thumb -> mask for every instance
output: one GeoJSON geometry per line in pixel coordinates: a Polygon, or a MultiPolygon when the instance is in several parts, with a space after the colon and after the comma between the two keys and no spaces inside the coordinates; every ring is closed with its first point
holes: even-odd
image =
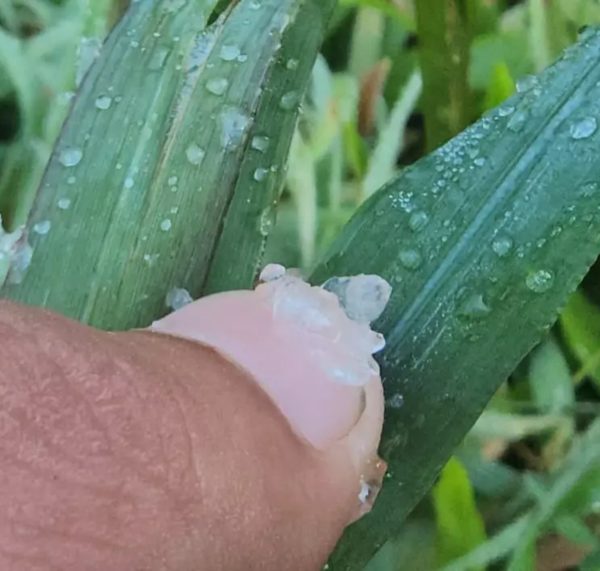
{"type": "MultiPolygon", "coordinates": [[[[250,298],[239,307],[236,294],[225,294],[194,303],[154,326],[159,332],[102,333],[52,314],[6,303],[0,304],[0,358],[4,364],[0,376],[0,458],[1,464],[0,509],[6,516],[0,523],[0,568],[5,569],[173,570],[210,569],[319,569],[347,524],[368,508],[370,485],[375,489],[382,473],[375,454],[381,423],[382,397],[378,376],[373,374],[354,385],[330,383],[333,394],[313,383],[318,366],[307,370],[285,344],[253,362],[230,346],[215,350],[217,340],[206,337],[211,329],[216,337],[221,328],[209,318],[213,310],[223,323],[236,323],[246,336],[250,331],[246,319],[257,310],[263,330],[255,324],[242,348],[252,349],[254,340],[264,341],[270,326],[290,342],[277,324],[266,322],[250,298]],[[307,384],[289,400],[282,399],[275,376],[278,362],[307,384]],[[311,419],[327,417],[316,431],[311,419]]],[[[305,344],[314,350],[314,339],[306,338],[305,344]]]]}

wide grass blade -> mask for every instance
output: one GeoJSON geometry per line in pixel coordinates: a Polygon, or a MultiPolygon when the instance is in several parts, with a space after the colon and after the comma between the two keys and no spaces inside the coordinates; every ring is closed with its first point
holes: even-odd
{"type": "Polygon", "coordinates": [[[433,154],[415,164],[373,196],[352,219],[312,277],[318,283],[333,275],[379,273],[391,282],[395,289],[388,309],[377,325],[389,342],[381,360],[388,404],[381,452],[390,465],[388,477],[373,512],[350,529],[331,560],[330,569],[359,570],[385,541],[397,532],[407,514],[431,486],[444,463],[476,419],[493,393],[552,323],[600,250],[600,31],[587,30],[579,43],[543,74],[520,85],[522,91],[433,154]]]}
{"type": "Polygon", "coordinates": [[[48,167],[31,216],[33,262],[22,284],[5,290],[12,298],[51,308],[96,326],[115,329],[145,325],[166,311],[165,296],[173,288],[185,288],[195,297],[204,292],[252,285],[284,174],[284,166],[300,103],[334,1],[330,0],[242,0],[231,4],[210,27],[205,26],[217,2],[212,0],[142,0],[135,2],[109,38],[82,85],[48,167]]]}

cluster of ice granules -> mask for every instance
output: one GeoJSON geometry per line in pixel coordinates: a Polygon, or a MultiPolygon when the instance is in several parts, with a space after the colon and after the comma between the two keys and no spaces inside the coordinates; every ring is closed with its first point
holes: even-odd
{"type": "MultiPolygon", "coordinates": [[[[368,405],[366,394],[368,387],[379,382],[379,368],[371,355],[384,347],[384,338],[372,331],[369,322],[382,312],[392,290],[386,281],[376,276],[364,276],[333,278],[322,287],[312,286],[282,266],[271,264],[262,271],[260,284],[253,290],[237,290],[206,296],[184,306],[151,325],[153,330],[196,340],[213,347],[226,357],[248,371],[282,412],[297,433],[318,448],[326,448],[336,441],[345,437],[361,418],[368,405]]],[[[190,296],[175,294],[169,298],[171,306],[184,297],[188,302],[190,296]]]]}
{"type": "Polygon", "coordinates": [[[384,348],[385,342],[382,335],[371,330],[370,323],[382,313],[390,297],[391,288],[385,280],[375,275],[361,275],[350,277],[338,277],[328,280],[322,287],[310,285],[292,272],[287,272],[283,266],[270,263],[262,272],[260,278],[262,282],[256,289],[256,294],[270,306],[275,320],[282,323],[292,323],[304,331],[304,349],[315,359],[323,373],[340,383],[357,386],[365,385],[372,375],[379,372],[377,364],[371,355],[384,348]]]}

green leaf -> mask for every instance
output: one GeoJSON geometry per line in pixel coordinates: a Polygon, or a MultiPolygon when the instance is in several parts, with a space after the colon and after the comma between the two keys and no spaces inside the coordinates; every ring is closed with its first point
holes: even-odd
{"type": "Polygon", "coordinates": [[[505,66],[511,78],[521,77],[531,71],[532,65],[528,58],[527,39],[523,33],[513,32],[480,35],[473,40],[471,54],[471,63],[469,71],[469,83],[475,89],[484,90],[488,89],[498,66],[505,66]]]}
{"type": "Polygon", "coordinates": [[[398,6],[387,0],[340,0],[340,6],[345,7],[369,7],[379,10],[387,16],[396,20],[405,26],[410,29],[414,29],[414,21],[410,14],[405,9],[403,10],[398,6]]]}
{"type": "Polygon", "coordinates": [[[600,545],[600,540],[582,520],[583,519],[570,515],[565,515],[556,519],[554,526],[557,531],[571,542],[576,544],[595,547],[600,545]]]}
{"type": "Polygon", "coordinates": [[[386,124],[379,136],[370,158],[367,172],[363,181],[363,196],[366,198],[370,196],[383,184],[395,174],[397,160],[403,146],[405,127],[421,93],[422,83],[420,73],[416,70],[410,77],[400,94],[390,113],[386,124]]]}
{"type": "Polygon", "coordinates": [[[547,16],[548,9],[544,0],[528,0],[529,18],[530,23],[529,30],[529,41],[532,57],[536,71],[540,71],[550,63],[552,58],[551,54],[547,16]]]}
{"type": "Polygon", "coordinates": [[[563,507],[571,494],[577,493],[582,481],[586,480],[590,474],[595,474],[600,464],[600,421],[596,420],[580,438],[570,452],[564,464],[564,468],[557,476],[549,489],[538,498],[538,504],[532,512],[527,527],[521,535],[513,553],[507,571],[527,571],[533,567],[535,541],[555,515],[560,515],[560,508],[563,507]]]}
{"type": "Polygon", "coordinates": [[[468,76],[470,50],[471,28],[474,16],[472,0],[449,0],[441,3],[437,0],[416,0],[415,4],[420,48],[419,52],[423,79],[423,106],[425,121],[427,145],[429,149],[434,149],[467,126],[470,122],[472,110],[468,76]]]}
{"type": "Polygon", "coordinates": [[[31,268],[21,286],[8,288],[8,296],[36,305],[42,305],[99,327],[115,329],[142,326],[166,311],[165,295],[173,287],[187,288],[195,298],[205,292],[251,286],[258,267],[284,176],[284,166],[298,110],[334,0],[243,0],[233,4],[210,27],[204,28],[216,1],[210,0],[142,0],[135,2],[108,39],[100,55],[81,87],[47,170],[30,220],[34,254],[31,268]]]}
{"type": "Polygon", "coordinates": [[[499,62],[494,66],[490,84],[486,92],[485,101],[485,110],[489,109],[501,104],[502,102],[513,94],[515,90],[515,85],[507,65],[503,62],[499,62]]]}
{"type": "MultiPolygon", "coordinates": [[[[442,471],[439,482],[435,485],[432,495],[435,510],[438,533],[437,537],[438,547],[438,562],[440,566],[466,554],[485,541],[486,537],[483,520],[477,508],[472,487],[465,469],[456,458],[451,458],[442,471]]],[[[484,567],[473,567],[474,571],[484,567]]]]}
{"type": "Polygon", "coordinates": [[[597,549],[585,558],[585,559],[581,564],[578,571],[598,571],[600,568],[600,549],[597,549]]]}
{"type": "Polygon", "coordinates": [[[493,537],[463,557],[443,567],[440,571],[470,571],[474,568],[483,567],[504,558],[516,545],[521,535],[525,530],[528,524],[529,520],[528,516],[523,516],[507,526],[493,537]]]}
{"type": "Polygon", "coordinates": [[[359,569],[388,537],[395,535],[406,515],[430,487],[437,474],[496,390],[552,323],[600,250],[600,161],[600,131],[594,129],[600,113],[600,32],[588,31],[577,46],[529,86],[446,145],[406,170],[367,201],[345,228],[311,278],[318,284],[332,276],[374,272],[388,279],[394,288],[389,307],[375,326],[386,335],[387,347],[380,359],[387,397],[403,394],[404,407],[387,409],[381,451],[393,475],[385,484],[371,514],[350,528],[332,559],[332,569],[359,569]]]}
{"type": "Polygon", "coordinates": [[[582,369],[578,375],[579,379],[585,375],[589,375],[600,389],[600,309],[585,297],[583,292],[577,291],[570,299],[566,307],[562,313],[560,322],[567,344],[579,361],[582,369]]]}
{"type": "Polygon", "coordinates": [[[574,387],[569,367],[559,346],[551,336],[534,351],[531,357],[529,376],[529,381],[535,402],[542,412],[555,413],[572,408],[575,402],[574,387]]]}

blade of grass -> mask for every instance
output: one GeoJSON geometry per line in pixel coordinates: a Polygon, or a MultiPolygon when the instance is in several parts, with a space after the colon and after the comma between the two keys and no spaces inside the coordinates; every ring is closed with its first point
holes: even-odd
{"type": "Polygon", "coordinates": [[[291,0],[241,0],[205,30],[214,1],[148,0],[134,3],[110,37],[81,88],[47,170],[30,222],[34,252],[33,263],[22,285],[5,289],[12,298],[51,308],[96,326],[116,329],[144,325],[166,311],[165,296],[172,287],[184,287],[193,294],[252,285],[284,174],[283,166],[296,121],[298,107],[334,2],[291,0]]]}
{"type": "Polygon", "coordinates": [[[475,4],[473,0],[448,0],[444,3],[437,0],[416,0],[416,9],[417,31],[419,39],[419,53],[423,78],[423,104],[425,120],[427,145],[429,149],[435,149],[470,124],[472,108],[468,78],[471,23],[474,17],[474,8],[475,4]]]}
{"type": "Polygon", "coordinates": [[[372,513],[350,528],[331,561],[332,569],[358,570],[385,540],[396,533],[407,513],[431,486],[438,472],[496,390],[554,320],[600,250],[600,164],[596,159],[600,146],[600,131],[596,128],[600,110],[600,31],[588,31],[579,43],[526,90],[518,94],[443,147],[406,170],[367,201],[348,224],[312,277],[317,284],[331,276],[377,272],[395,287],[389,307],[376,326],[386,335],[387,346],[381,360],[387,398],[400,394],[405,398],[403,408],[388,407],[381,450],[393,476],[387,480],[372,513]]]}
{"type": "Polygon", "coordinates": [[[404,142],[403,140],[405,127],[409,117],[413,110],[421,93],[422,83],[420,72],[414,72],[410,77],[391,111],[386,126],[379,136],[377,143],[371,155],[367,172],[363,181],[363,196],[368,199],[377,189],[394,175],[396,168],[396,163],[404,142]]]}
{"type": "MultiPolygon", "coordinates": [[[[486,537],[483,520],[477,508],[473,490],[466,471],[458,459],[452,457],[441,472],[440,479],[434,488],[432,494],[437,526],[437,543],[438,565],[441,566],[467,553],[485,541],[486,537]]],[[[484,566],[473,567],[473,571],[481,571],[484,566]]]]}

